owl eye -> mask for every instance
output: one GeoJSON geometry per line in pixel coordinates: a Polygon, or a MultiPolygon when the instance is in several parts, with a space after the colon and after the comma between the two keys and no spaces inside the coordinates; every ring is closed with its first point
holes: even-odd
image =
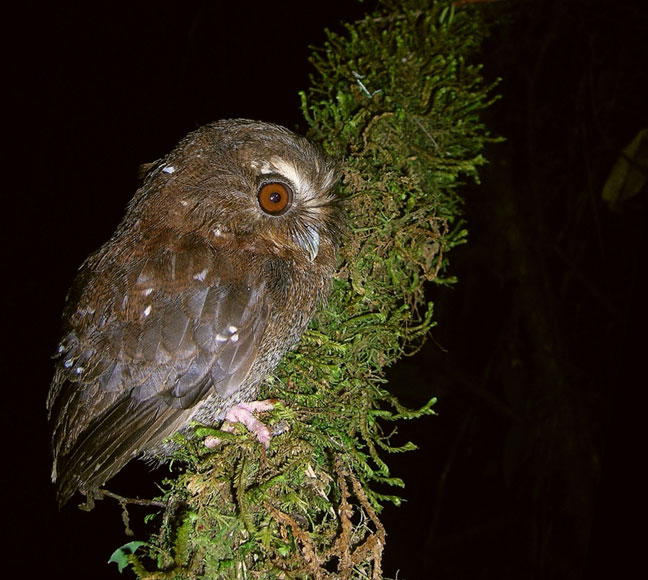
{"type": "Polygon", "coordinates": [[[283,214],[290,206],[292,201],[292,192],[290,188],[282,183],[274,182],[262,185],[258,193],[258,201],[261,209],[269,215],[276,216],[283,214]]]}

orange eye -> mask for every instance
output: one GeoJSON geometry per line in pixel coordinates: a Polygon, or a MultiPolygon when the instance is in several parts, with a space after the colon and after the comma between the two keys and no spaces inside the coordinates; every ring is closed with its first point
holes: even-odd
{"type": "Polygon", "coordinates": [[[275,182],[263,185],[260,189],[258,195],[258,201],[260,206],[263,211],[270,215],[275,216],[281,215],[289,208],[292,201],[292,192],[289,187],[281,183],[275,182]]]}

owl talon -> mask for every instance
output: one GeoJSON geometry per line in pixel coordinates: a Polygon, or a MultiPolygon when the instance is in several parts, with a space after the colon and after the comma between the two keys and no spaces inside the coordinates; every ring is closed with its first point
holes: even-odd
{"type": "MultiPolygon", "coordinates": [[[[221,428],[223,431],[230,432],[234,430],[233,423],[242,423],[250,432],[254,433],[260,443],[264,444],[265,448],[268,449],[272,435],[272,431],[253,414],[256,412],[262,412],[272,410],[277,399],[270,399],[262,401],[255,401],[247,403],[240,403],[230,408],[226,413],[224,422],[221,428]]],[[[209,436],[204,441],[205,446],[209,448],[214,448],[221,442],[217,437],[209,436]]]]}

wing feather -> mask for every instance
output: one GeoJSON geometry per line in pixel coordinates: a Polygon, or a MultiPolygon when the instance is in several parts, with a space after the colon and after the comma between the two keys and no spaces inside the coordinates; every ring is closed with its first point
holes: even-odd
{"type": "Polygon", "coordinates": [[[265,290],[250,273],[237,271],[226,249],[220,249],[194,238],[170,240],[156,252],[149,248],[147,260],[119,256],[107,257],[101,253],[85,265],[78,278],[81,286],[70,292],[79,301],[67,307],[69,327],[59,350],[59,358],[47,405],[54,428],[53,443],[55,460],[52,478],[57,482],[59,502],[62,506],[77,490],[88,492],[102,485],[137,454],[151,449],[189,421],[199,404],[211,396],[229,397],[236,392],[248,375],[256,357],[258,345],[268,320],[268,310],[264,302],[265,290]],[[120,280],[118,284],[110,285],[110,279],[120,280]]]}

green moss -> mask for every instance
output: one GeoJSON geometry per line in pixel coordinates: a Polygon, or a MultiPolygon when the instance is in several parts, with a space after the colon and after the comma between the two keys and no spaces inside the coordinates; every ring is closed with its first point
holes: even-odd
{"type": "Polygon", "coordinates": [[[295,350],[287,355],[261,395],[282,400],[263,420],[278,432],[267,452],[243,428],[234,434],[202,429],[197,435],[218,434],[222,442],[217,451],[207,453],[199,438],[185,442],[180,458],[189,463],[186,472],[167,484],[165,499],[170,506],[160,533],[149,541],[157,571],[146,575],[138,560],[138,577],[164,578],[382,578],[381,559],[386,534],[377,516],[385,502],[399,503],[397,492],[404,482],[391,474],[384,456],[416,448],[412,443],[394,446],[389,438],[395,422],[432,413],[433,400],[419,410],[405,409],[389,391],[384,370],[423,339],[433,323],[433,309],[424,296],[425,282],[450,283],[443,275],[449,250],[466,239],[458,187],[467,178],[477,179],[477,167],[485,162],[481,154],[489,136],[478,115],[492,100],[472,57],[480,44],[483,28],[477,11],[471,7],[454,9],[448,2],[384,1],[379,10],[346,27],[343,35],[329,32],[326,44],[311,57],[316,73],[309,90],[301,94],[303,112],[309,127],[309,137],[343,162],[341,187],[351,219],[350,235],[340,254],[340,267],[329,299],[295,350]]]}

